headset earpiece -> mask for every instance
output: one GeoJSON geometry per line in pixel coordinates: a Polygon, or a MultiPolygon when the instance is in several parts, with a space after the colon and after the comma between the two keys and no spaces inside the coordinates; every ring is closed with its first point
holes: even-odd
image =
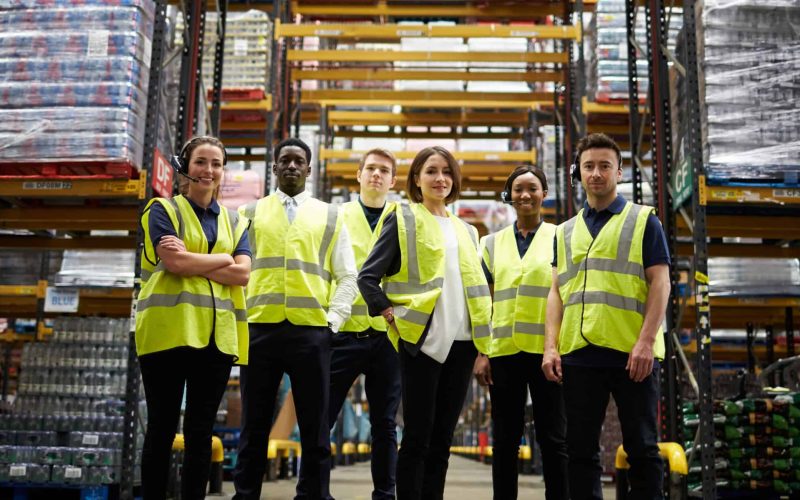
{"type": "Polygon", "coordinates": [[[573,187],[581,183],[581,175],[580,170],[578,165],[572,164],[570,167],[570,174],[571,184],[573,187]]]}

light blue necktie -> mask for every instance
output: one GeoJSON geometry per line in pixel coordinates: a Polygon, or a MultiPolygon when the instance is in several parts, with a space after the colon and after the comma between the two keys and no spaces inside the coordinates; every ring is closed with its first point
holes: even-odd
{"type": "Polygon", "coordinates": [[[297,209],[297,203],[295,199],[291,197],[287,197],[285,201],[286,214],[289,222],[291,224],[295,218],[297,209]]]}

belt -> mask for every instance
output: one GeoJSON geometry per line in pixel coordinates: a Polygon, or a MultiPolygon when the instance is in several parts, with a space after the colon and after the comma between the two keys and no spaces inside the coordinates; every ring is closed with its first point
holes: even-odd
{"type": "Polygon", "coordinates": [[[339,332],[340,334],[354,337],[358,339],[374,338],[375,337],[386,335],[386,332],[378,331],[371,328],[360,332],[350,332],[352,331],[344,332],[339,332]]]}

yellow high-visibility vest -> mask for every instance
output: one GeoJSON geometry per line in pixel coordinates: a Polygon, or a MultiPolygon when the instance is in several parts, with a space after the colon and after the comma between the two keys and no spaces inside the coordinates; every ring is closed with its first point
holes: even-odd
{"type": "MultiPolygon", "coordinates": [[[[613,215],[596,237],[592,237],[583,217],[583,211],[557,228],[557,255],[559,291],[563,305],[563,316],[559,338],[559,352],[564,355],[591,344],[630,353],[639,336],[643,322],[649,286],[646,280],[642,252],[642,243],[647,220],[654,208],[627,202],[621,213],[613,215]]],[[[664,331],[659,327],[654,348],[655,358],[664,359],[664,331]]]]}
{"type": "Polygon", "coordinates": [[[238,211],[253,221],[250,227],[250,241],[255,253],[249,283],[247,287],[247,316],[250,323],[277,323],[287,319],[294,325],[317,326],[326,326],[332,276],[332,255],[334,245],[342,226],[337,207],[312,198],[298,207],[295,221],[290,225],[280,198],[276,193],[244,206],[238,211]]]}
{"type": "MultiPolygon", "coordinates": [[[[144,247],[141,260],[141,274],[142,284],[137,303],[135,336],[138,355],[143,355],[183,346],[199,348],[207,346],[213,331],[216,345],[221,352],[234,356],[238,364],[247,364],[249,341],[245,302],[244,287],[221,284],[201,276],[179,276],[168,271],[162,261],[158,259],[149,234],[149,209],[153,203],[161,203],[188,252],[208,254],[208,243],[197,216],[186,198],[180,195],[171,199],[155,198],[147,205],[141,221],[144,232],[144,247]]],[[[221,206],[217,222],[217,240],[211,252],[217,254],[232,254],[247,227],[248,220],[221,206]]]]}
{"type": "MultiPolygon", "coordinates": [[[[367,220],[360,202],[356,200],[344,204],[341,208],[341,215],[349,236],[354,253],[356,268],[360,270],[381,233],[385,216],[394,210],[394,203],[387,202],[374,231],[371,228],[367,220]]],[[[370,328],[379,331],[387,331],[387,326],[382,316],[370,317],[367,306],[361,293],[359,291],[351,309],[351,316],[339,330],[345,332],[362,332],[370,328]]],[[[335,293],[335,285],[331,293],[335,293]]]]}
{"type": "Polygon", "coordinates": [[[557,226],[543,221],[536,232],[530,246],[524,256],[520,258],[513,225],[481,239],[483,260],[494,279],[491,356],[495,357],[515,354],[521,351],[539,354],[543,353],[546,309],[547,298],[552,282],[552,268],[553,240],[557,226]]]}
{"type": "MultiPolygon", "coordinates": [[[[383,289],[393,305],[395,322],[400,338],[414,345],[419,341],[430,318],[437,299],[441,295],[445,272],[445,243],[440,226],[433,215],[421,204],[397,205],[396,210],[399,242],[401,254],[401,267],[398,274],[384,278],[383,289]]],[[[487,282],[483,273],[477,251],[478,235],[475,228],[448,212],[454,226],[458,241],[458,250],[461,274],[471,325],[473,341],[480,352],[488,355],[491,342],[491,299],[487,282]]],[[[388,331],[392,342],[397,349],[398,335],[391,327],[388,331]]]]}

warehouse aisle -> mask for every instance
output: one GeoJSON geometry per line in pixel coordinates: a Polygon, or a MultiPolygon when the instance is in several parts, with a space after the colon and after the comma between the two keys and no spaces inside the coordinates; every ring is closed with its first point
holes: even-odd
{"type": "MultiPolygon", "coordinates": [[[[450,468],[448,473],[444,500],[492,500],[491,467],[462,457],[452,456],[450,460],[450,468]]],[[[369,500],[371,491],[371,480],[369,462],[363,462],[352,466],[339,466],[332,471],[331,492],[337,500],[369,500]]],[[[541,476],[535,475],[520,476],[519,487],[519,499],[534,500],[544,499],[544,486],[541,476]]],[[[273,500],[290,500],[294,498],[294,480],[283,480],[264,484],[261,498],[273,500]]],[[[223,487],[225,496],[208,496],[207,500],[231,499],[233,492],[233,484],[227,481],[223,487]]],[[[613,484],[604,488],[604,498],[613,499],[615,494],[613,484]]]]}

